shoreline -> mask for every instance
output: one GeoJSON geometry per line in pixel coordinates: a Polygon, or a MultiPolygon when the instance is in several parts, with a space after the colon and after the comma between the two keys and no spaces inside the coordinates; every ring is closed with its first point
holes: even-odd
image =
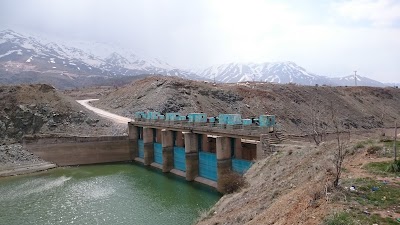
{"type": "Polygon", "coordinates": [[[0,169],[0,178],[3,177],[8,177],[12,176],[28,174],[37,172],[44,171],[50,169],[56,168],[57,166],[56,164],[50,163],[38,163],[34,164],[28,164],[24,165],[12,166],[1,168],[0,169]]]}

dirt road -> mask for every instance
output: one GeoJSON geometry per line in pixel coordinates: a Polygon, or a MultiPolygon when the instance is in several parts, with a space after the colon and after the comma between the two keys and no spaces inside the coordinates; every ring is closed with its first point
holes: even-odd
{"type": "Polygon", "coordinates": [[[132,121],[132,119],[114,114],[106,111],[89,105],[90,102],[100,100],[98,99],[87,99],[83,100],[77,100],[77,102],[85,107],[90,110],[94,112],[100,116],[111,120],[115,122],[115,123],[126,124],[131,121],[132,121]]]}

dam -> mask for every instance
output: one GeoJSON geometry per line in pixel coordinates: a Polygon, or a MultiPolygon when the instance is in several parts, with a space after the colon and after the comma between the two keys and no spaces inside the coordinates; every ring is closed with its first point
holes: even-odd
{"type": "Polygon", "coordinates": [[[233,173],[242,174],[250,167],[255,160],[261,159],[273,151],[273,145],[281,142],[285,137],[277,128],[274,115],[262,115],[255,119],[242,119],[240,114],[221,114],[217,117],[208,117],[203,113],[192,113],[185,116],[175,113],[169,113],[162,115],[157,112],[137,112],[133,121],[128,123],[128,136],[117,136],[85,137],[49,135],[33,136],[24,136],[23,145],[30,151],[47,161],[53,162],[60,166],[68,166],[133,161],[156,168],[165,173],[172,173],[185,178],[185,180],[199,182],[215,188],[222,193],[229,179],[223,179],[233,173]]]}

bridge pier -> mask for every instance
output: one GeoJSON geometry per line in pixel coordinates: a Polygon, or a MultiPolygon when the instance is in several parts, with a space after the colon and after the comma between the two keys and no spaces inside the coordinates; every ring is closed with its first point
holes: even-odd
{"type": "Polygon", "coordinates": [[[160,169],[164,172],[170,172],[185,177],[187,181],[196,181],[216,188],[218,191],[223,192],[226,186],[229,182],[234,182],[230,179],[226,179],[233,172],[242,174],[252,165],[252,160],[263,158],[265,146],[269,144],[269,134],[242,134],[245,130],[238,132],[233,127],[229,127],[222,132],[221,129],[207,130],[206,126],[195,126],[198,124],[193,124],[191,129],[181,124],[172,123],[168,124],[163,123],[155,124],[151,121],[138,121],[129,123],[129,147],[130,157],[141,162],[146,166],[150,165],[160,169]]]}
{"type": "Polygon", "coordinates": [[[154,161],[154,143],[153,145],[154,137],[154,133],[153,128],[145,127],[143,127],[143,134],[144,152],[144,165],[148,166],[149,165],[154,161]]]}
{"type": "Polygon", "coordinates": [[[202,144],[201,142],[202,150],[202,151],[206,152],[210,152],[210,144],[208,139],[208,135],[206,134],[201,134],[201,138],[202,144]]]}
{"type": "Polygon", "coordinates": [[[242,159],[243,157],[243,149],[242,145],[241,138],[234,138],[234,152],[235,158],[242,159]]]}
{"type": "Polygon", "coordinates": [[[218,175],[217,184],[217,190],[220,192],[224,192],[224,188],[227,184],[228,180],[226,179],[221,179],[231,173],[231,163],[232,165],[231,152],[232,147],[231,144],[231,138],[229,137],[222,137],[220,136],[216,138],[216,145],[217,167],[217,177],[218,175]]]}
{"type": "Polygon", "coordinates": [[[199,165],[198,146],[199,148],[198,139],[198,134],[193,133],[189,132],[183,132],[184,136],[185,144],[185,148],[186,168],[186,180],[189,181],[193,181],[198,175],[199,169],[199,165]]]}
{"type": "Polygon", "coordinates": [[[139,131],[139,127],[131,125],[129,126],[128,127],[128,142],[129,152],[131,157],[130,160],[134,160],[137,156],[138,158],[138,147],[139,131]]]}
{"type": "Polygon", "coordinates": [[[170,170],[174,168],[174,161],[173,157],[174,157],[173,153],[174,139],[173,131],[164,129],[161,131],[162,149],[163,160],[162,171],[165,172],[170,172],[170,170]]]}

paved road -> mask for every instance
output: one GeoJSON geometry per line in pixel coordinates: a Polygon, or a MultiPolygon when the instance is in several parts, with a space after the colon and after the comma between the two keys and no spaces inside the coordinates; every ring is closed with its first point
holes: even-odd
{"type": "Polygon", "coordinates": [[[126,124],[131,121],[132,121],[132,119],[114,114],[104,110],[91,106],[88,104],[92,101],[96,101],[100,99],[86,99],[84,100],[77,100],[77,102],[85,107],[90,110],[94,112],[100,116],[111,120],[115,122],[115,123],[126,124]]]}

